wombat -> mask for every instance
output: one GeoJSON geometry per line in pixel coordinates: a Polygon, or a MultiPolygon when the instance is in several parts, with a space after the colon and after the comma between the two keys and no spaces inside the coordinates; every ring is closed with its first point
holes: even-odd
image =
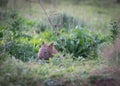
{"type": "Polygon", "coordinates": [[[52,43],[49,45],[48,45],[44,43],[43,43],[40,49],[39,48],[38,57],[40,59],[49,60],[49,57],[50,59],[53,55],[58,53],[58,52],[55,47],[53,43],[52,43]]]}

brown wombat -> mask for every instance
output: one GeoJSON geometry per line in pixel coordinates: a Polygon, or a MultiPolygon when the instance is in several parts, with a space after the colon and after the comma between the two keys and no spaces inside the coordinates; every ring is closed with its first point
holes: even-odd
{"type": "Polygon", "coordinates": [[[53,55],[58,53],[58,52],[52,42],[50,45],[48,45],[44,43],[43,43],[40,49],[39,48],[38,57],[40,59],[50,60],[48,59],[51,58],[53,55]]]}

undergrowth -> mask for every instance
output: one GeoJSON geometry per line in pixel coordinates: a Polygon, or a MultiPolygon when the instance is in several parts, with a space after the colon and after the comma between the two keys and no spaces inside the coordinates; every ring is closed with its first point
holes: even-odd
{"type": "Polygon", "coordinates": [[[68,55],[64,58],[53,58],[48,61],[50,62],[43,61],[45,60],[37,61],[33,60],[26,62],[24,62],[20,60],[16,59],[13,57],[11,58],[7,57],[6,59],[0,67],[1,71],[0,72],[0,85],[4,86],[9,85],[20,85],[25,86],[27,85],[32,86],[38,84],[36,83],[43,84],[48,83],[50,82],[45,82],[50,79],[54,81],[55,80],[59,80],[57,79],[64,78],[68,80],[68,81],[72,79],[76,76],[83,77],[88,77],[89,71],[93,69],[93,68],[100,68],[100,64],[102,68],[102,65],[105,63],[99,59],[94,60],[78,60],[72,61],[74,60],[70,58],[70,55],[68,55]],[[99,64],[99,67],[98,66],[99,64]]]}
{"type": "MultiPolygon", "coordinates": [[[[101,77],[110,73],[107,69],[104,70],[101,69],[105,66],[105,68],[109,64],[113,65],[113,61],[119,67],[120,58],[119,40],[120,42],[119,36],[120,28],[119,23],[111,19],[119,17],[119,5],[112,3],[113,0],[110,1],[110,6],[106,5],[108,1],[103,1],[103,3],[101,6],[101,1],[95,1],[96,4],[92,3],[89,3],[89,1],[81,1],[81,3],[75,3],[79,0],[75,0],[75,2],[71,1],[69,5],[65,5],[69,1],[63,1],[66,3],[61,3],[57,6],[50,7],[52,0],[48,1],[46,0],[42,3],[47,2],[45,5],[50,19],[52,23],[54,28],[51,28],[51,26],[47,20],[47,18],[43,15],[42,11],[38,12],[38,8],[38,4],[32,3],[34,8],[31,8],[31,15],[26,17],[21,17],[20,15],[29,14],[25,12],[29,8],[24,9],[20,9],[20,12],[6,12],[9,13],[3,16],[7,18],[5,25],[0,25],[0,86],[17,86],[15,85],[22,86],[45,86],[64,86],[62,82],[67,84],[66,86],[70,86],[69,81],[74,86],[86,86],[86,84],[89,86],[89,80],[86,79],[90,77],[92,71],[93,73],[93,77],[89,79],[93,82],[97,79],[101,79],[101,77]],[[48,60],[38,60],[37,57],[38,50],[43,42],[49,43],[54,42],[56,48],[58,49],[59,53],[48,60]],[[107,62],[100,58],[99,53],[101,52],[100,48],[105,46],[110,43],[113,43],[114,48],[108,48],[106,53],[107,55],[109,51],[113,50],[112,54],[108,55],[108,59],[113,55],[112,61],[107,62]],[[102,70],[101,75],[96,78],[95,74],[99,75],[100,70],[102,70]],[[111,20],[112,20],[113,24],[110,24],[111,20]]],[[[2,16],[4,12],[0,14],[2,16]]]]}

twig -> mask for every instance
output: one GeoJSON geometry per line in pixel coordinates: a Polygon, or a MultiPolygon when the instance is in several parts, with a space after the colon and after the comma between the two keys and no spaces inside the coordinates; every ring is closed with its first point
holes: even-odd
{"type": "Polygon", "coordinates": [[[42,1],[40,0],[38,0],[41,8],[45,14],[48,20],[48,21],[53,29],[55,29],[55,28],[50,19],[43,5],[42,6],[42,1]]]}

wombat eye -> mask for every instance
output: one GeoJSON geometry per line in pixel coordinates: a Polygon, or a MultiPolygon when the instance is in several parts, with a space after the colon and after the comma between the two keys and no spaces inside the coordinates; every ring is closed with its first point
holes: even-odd
{"type": "Polygon", "coordinates": [[[44,54],[48,54],[48,52],[44,52],[44,54]]]}

